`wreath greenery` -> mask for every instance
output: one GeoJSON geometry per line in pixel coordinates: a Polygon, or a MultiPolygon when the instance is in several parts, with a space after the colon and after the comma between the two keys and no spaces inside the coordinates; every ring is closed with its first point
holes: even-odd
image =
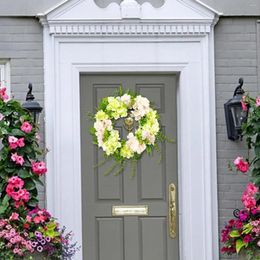
{"type": "Polygon", "coordinates": [[[151,154],[154,149],[159,150],[158,144],[166,140],[170,141],[162,132],[160,124],[160,117],[157,110],[151,106],[151,102],[147,98],[128,90],[124,91],[121,86],[115,96],[109,96],[101,99],[96,114],[92,117],[94,121],[94,125],[89,129],[93,137],[93,143],[103,150],[105,157],[108,158],[113,157],[117,163],[106,173],[112,172],[117,165],[120,165],[119,169],[116,174],[120,173],[123,171],[125,163],[129,161],[135,162],[141,158],[144,153],[151,154]],[[119,131],[115,129],[115,124],[119,119],[124,119],[124,125],[128,132],[127,138],[125,139],[121,138],[119,131]]]}

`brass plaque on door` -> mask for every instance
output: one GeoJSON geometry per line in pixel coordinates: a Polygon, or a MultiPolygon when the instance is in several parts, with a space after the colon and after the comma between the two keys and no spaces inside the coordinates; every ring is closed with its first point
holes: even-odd
{"type": "Polygon", "coordinates": [[[147,216],[148,214],[148,205],[113,205],[112,208],[112,216],[147,216]]]}

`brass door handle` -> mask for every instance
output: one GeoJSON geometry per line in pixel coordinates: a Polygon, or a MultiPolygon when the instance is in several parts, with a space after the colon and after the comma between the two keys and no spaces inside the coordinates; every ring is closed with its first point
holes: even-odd
{"type": "Polygon", "coordinates": [[[176,238],[177,232],[177,223],[176,225],[177,217],[176,199],[176,187],[172,182],[169,186],[169,207],[168,205],[169,211],[168,220],[169,230],[169,234],[171,238],[176,238]]]}

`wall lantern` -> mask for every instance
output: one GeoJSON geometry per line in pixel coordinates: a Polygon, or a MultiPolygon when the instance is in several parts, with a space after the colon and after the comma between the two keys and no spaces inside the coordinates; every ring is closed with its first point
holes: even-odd
{"type": "Polygon", "coordinates": [[[26,96],[26,100],[22,105],[22,107],[30,112],[34,121],[34,123],[38,124],[39,122],[39,116],[43,108],[40,105],[37,101],[34,101],[35,97],[34,96],[32,93],[32,88],[33,88],[31,83],[30,82],[28,86],[29,90],[26,96]]]}
{"type": "Polygon", "coordinates": [[[246,121],[248,112],[247,111],[243,111],[241,102],[244,92],[242,88],[244,82],[242,77],[239,80],[239,84],[236,88],[234,92],[233,98],[224,104],[225,115],[226,121],[227,130],[228,138],[229,139],[233,141],[238,140],[238,139],[242,140],[242,127],[241,129],[242,124],[246,121]]]}

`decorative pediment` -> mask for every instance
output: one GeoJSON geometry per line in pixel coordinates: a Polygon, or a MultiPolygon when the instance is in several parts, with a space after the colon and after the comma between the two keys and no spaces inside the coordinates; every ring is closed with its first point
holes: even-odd
{"type": "Polygon", "coordinates": [[[134,0],[124,0],[120,4],[113,2],[104,8],[99,7],[94,0],[67,0],[45,13],[47,16],[48,20],[63,21],[77,21],[81,20],[85,21],[90,20],[115,20],[127,18],[132,19],[139,19],[144,20],[153,19],[168,20],[166,19],[175,20],[209,20],[214,19],[216,13],[211,9],[193,0],[165,0],[165,3],[161,7],[157,8],[153,7],[148,1],[142,4],[141,5],[134,0]]]}
{"type": "Polygon", "coordinates": [[[165,2],[161,7],[157,8],[153,6],[148,2],[140,4],[134,0],[124,0],[119,4],[114,2],[110,3],[107,7],[103,8],[97,5],[94,0],[67,0],[45,13],[39,16],[43,23],[48,24],[50,34],[61,35],[101,36],[160,36],[183,35],[204,35],[210,32],[211,28],[216,16],[215,12],[209,8],[192,0],[165,0],[165,2]]]}

